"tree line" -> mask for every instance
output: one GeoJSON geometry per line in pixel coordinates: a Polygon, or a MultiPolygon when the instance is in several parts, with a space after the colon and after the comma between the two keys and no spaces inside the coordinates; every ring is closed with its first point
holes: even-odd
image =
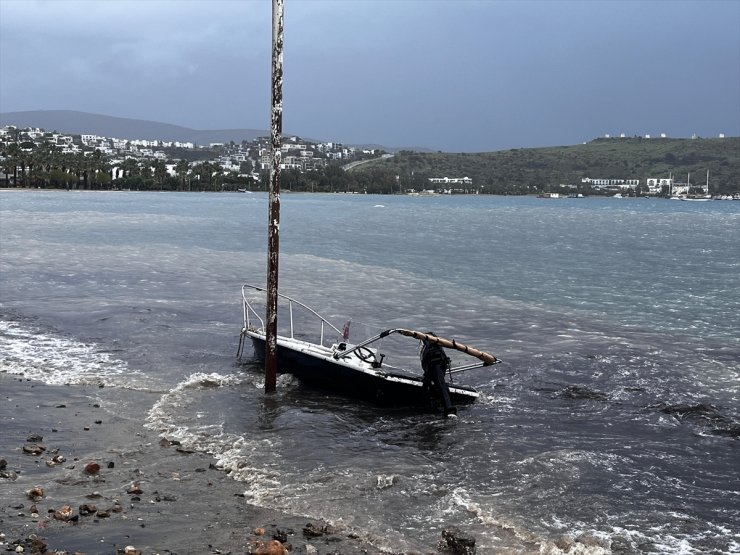
{"type": "MultiPolygon", "coordinates": [[[[4,143],[1,150],[4,187],[94,190],[110,190],[117,189],[169,191],[233,191],[237,190],[266,191],[269,187],[269,172],[261,172],[257,178],[235,172],[226,172],[220,164],[212,161],[200,161],[192,163],[182,158],[174,164],[174,175],[167,171],[167,163],[162,159],[138,160],[130,157],[115,166],[98,150],[66,154],[57,146],[48,142],[37,144],[27,141],[4,143]]],[[[304,172],[294,169],[282,170],[281,175],[281,188],[288,191],[393,193],[399,191],[399,181],[391,169],[377,169],[367,173],[359,174],[345,172],[338,163],[332,163],[322,168],[304,172]]],[[[243,163],[241,169],[247,173],[252,169],[251,163],[243,163]]]]}
{"type": "MultiPolygon", "coordinates": [[[[331,162],[322,168],[304,171],[290,169],[281,171],[281,190],[301,192],[336,192],[394,194],[433,188],[430,177],[472,177],[475,192],[486,194],[530,194],[542,192],[600,194],[582,181],[581,177],[622,178],[640,177],[640,186],[627,194],[646,194],[646,178],[672,175],[678,178],[688,173],[702,175],[710,169],[712,193],[737,192],[737,177],[740,173],[740,139],[729,138],[720,140],[633,140],[595,141],[583,145],[534,149],[518,149],[489,153],[423,153],[403,150],[392,157],[370,161],[345,172],[340,161],[331,162]]],[[[100,190],[117,189],[173,191],[266,191],[269,187],[269,173],[263,172],[253,177],[251,163],[243,163],[240,172],[227,172],[217,162],[177,160],[172,175],[163,159],[126,159],[114,167],[99,150],[71,154],[48,142],[17,141],[0,144],[5,186],[100,190]]]]}

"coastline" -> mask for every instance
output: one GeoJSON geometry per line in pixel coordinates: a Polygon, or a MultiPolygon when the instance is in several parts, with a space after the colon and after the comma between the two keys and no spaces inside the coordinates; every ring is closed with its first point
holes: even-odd
{"type": "Polygon", "coordinates": [[[213,459],[207,454],[184,450],[144,428],[139,422],[106,412],[92,398],[92,388],[76,386],[52,386],[0,372],[2,395],[0,418],[5,424],[0,447],[0,549],[19,552],[124,553],[128,546],[131,553],[312,553],[372,554],[381,552],[356,536],[322,522],[246,504],[239,483],[213,465],[213,459]]]}

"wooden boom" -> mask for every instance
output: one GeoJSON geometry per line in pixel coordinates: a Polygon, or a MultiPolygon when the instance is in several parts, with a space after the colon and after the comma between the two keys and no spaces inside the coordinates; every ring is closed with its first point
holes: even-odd
{"type": "Polygon", "coordinates": [[[447,339],[428,333],[398,328],[393,331],[405,336],[439,345],[443,347],[455,349],[477,358],[485,363],[483,365],[491,365],[500,362],[495,356],[480,350],[452,340],[447,339]]]}

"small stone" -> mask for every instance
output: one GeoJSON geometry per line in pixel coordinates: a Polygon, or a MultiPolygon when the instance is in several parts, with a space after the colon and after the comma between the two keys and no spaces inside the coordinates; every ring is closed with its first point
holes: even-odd
{"type": "Polygon", "coordinates": [[[46,450],[46,449],[42,444],[34,443],[24,445],[22,449],[24,453],[25,453],[37,456],[46,450]]]}
{"type": "Polygon", "coordinates": [[[73,518],[73,510],[70,506],[66,505],[60,509],[53,512],[53,518],[60,521],[67,521],[73,518]]]}
{"type": "Polygon", "coordinates": [[[43,437],[41,435],[37,434],[32,434],[30,435],[29,435],[26,441],[29,443],[39,443],[43,441],[43,437]]]}
{"type": "Polygon", "coordinates": [[[141,555],[141,552],[133,546],[126,546],[123,551],[124,555],[141,555]]]}
{"type": "Polygon", "coordinates": [[[98,511],[96,505],[92,504],[84,504],[79,506],[79,514],[83,516],[86,516],[94,514],[98,511]]]}
{"type": "Polygon", "coordinates": [[[23,546],[19,545],[17,547],[16,545],[15,552],[18,553],[23,553],[24,551],[24,550],[23,546]]]}
{"type": "Polygon", "coordinates": [[[111,461],[107,463],[107,468],[109,469],[113,469],[115,466],[114,462],[111,461]]]}
{"type": "Polygon", "coordinates": [[[108,510],[98,510],[96,514],[97,517],[100,518],[107,518],[111,516],[111,512],[108,510]]]}
{"type": "Polygon", "coordinates": [[[133,482],[129,487],[127,491],[127,493],[131,494],[138,495],[142,494],[143,492],[138,482],[133,482]]]}
{"type": "Polygon", "coordinates": [[[90,475],[95,475],[99,473],[101,467],[100,466],[97,462],[90,462],[85,465],[84,469],[84,473],[90,475]]]}
{"type": "Polygon", "coordinates": [[[309,522],[303,529],[303,534],[307,537],[319,537],[325,535],[325,528],[320,525],[315,523],[309,522]]]}
{"type": "Polygon", "coordinates": [[[266,533],[265,528],[261,527],[258,527],[253,529],[253,534],[257,536],[262,536],[266,533]]]}
{"type": "Polygon", "coordinates": [[[0,458],[0,470],[4,470],[7,466],[7,461],[4,459],[0,458]]]}
{"type": "Polygon", "coordinates": [[[276,540],[271,540],[265,543],[261,542],[251,551],[251,555],[287,555],[287,550],[283,544],[276,540]]]}
{"type": "Polygon", "coordinates": [[[27,492],[27,494],[28,498],[35,501],[44,497],[44,491],[42,487],[38,486],[36,486],[27,492]]]}

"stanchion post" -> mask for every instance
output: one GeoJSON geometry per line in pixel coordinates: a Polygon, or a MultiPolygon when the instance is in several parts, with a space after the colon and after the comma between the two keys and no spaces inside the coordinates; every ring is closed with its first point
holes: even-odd
{"type": "Polygon", "coordinates": [[[272,60],[271,99],[271,141],[272,149],[269,198],[267,295],[265,377],[265,392],[274,392],[276,388],[277,360],[277,318],[280,203],[280,172],[282,137],[282,96],[283,74],[283,0],[272,0],[272,60]]]}

